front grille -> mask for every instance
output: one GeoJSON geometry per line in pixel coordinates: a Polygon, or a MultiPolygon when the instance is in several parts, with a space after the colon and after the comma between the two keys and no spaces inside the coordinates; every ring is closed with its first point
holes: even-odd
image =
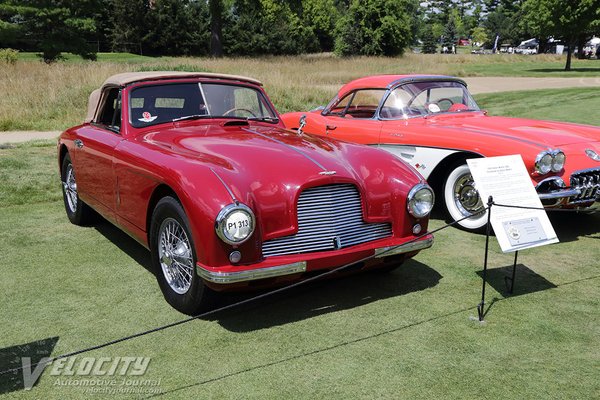
{"type": "Polygon", "coordinates": [[[302,192],[297,203],[299,231],[294,235],[268,240],[263,243],[262,252],[265,257],[333,250],[360,244],[387,237],[392,236],[392,228],[390,223],[364,223],[362,212],[362,204],[360,194],[354,185],[348,184],[336,184],[311,188],[302,192]]]}
{"type": "Polygon", "coordinates": [[[582,203],[600,200],[600,168],[577,171],[572,174],[570,180],[571,188],[578,189],[581,191],[579,195],[570,197],[569,202],[572,203],[582,203]]]}

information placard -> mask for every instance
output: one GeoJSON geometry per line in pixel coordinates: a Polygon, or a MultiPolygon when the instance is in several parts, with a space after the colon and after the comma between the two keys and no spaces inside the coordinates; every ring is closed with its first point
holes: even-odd
{"type": "MultiPolygon", "coordinates": [[[[477,189],[485,206],[490,195],[493,197],[494,203],[513,206],[539,208],[543,207],[520,155],[505,156],[471,159],[467,161],[477,189]]],[[[503,252],[511,252],[558,242],[556,234],[544,210],[538,210],[492,206],[491,223],[500,246],[503,252]]]]}

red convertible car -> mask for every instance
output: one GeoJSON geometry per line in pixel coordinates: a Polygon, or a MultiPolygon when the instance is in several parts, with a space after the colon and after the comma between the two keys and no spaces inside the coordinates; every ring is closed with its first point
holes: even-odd
{"type": "Polygon", "coordinates": [[[357,264],[356,268],[395,267],[405,259],[432,245],[432,235],[417,236],[426,232],[429,213],[433,205],[433,193],[420,174],[400,160],[381,151],[363,146],[286,130],[259,82],[250,78],[204,73],[148,72],[116,74],[90,95],[87,121],[62,133],[58,142],[58,156],[67,217],[75,224],[88,224],[94,210],[148,248],[160,287],[167,301],[180,312],[194,314],[205,308],[216,291],[253,286],[275,285],[371,257],[368,261],[357,264]]]}
{"type": "Polygon", "coordinates": [[[303,113],[299,112],[285,114],[281,117],[288,128],[343,140],[375,146],[388,151],[413,166],[426,178],[438,197],[442,199],[449,216],[455,221],[467,217],[459,224],[467,230],[477,230],[485,225],[487,217],[466,162],[469,158],[521,154],[543,204],[548,208],[565,207],[583,209],[598,205],[600,198],[600,128],[576,124],[489,116],[477,106],[461,79],[445,76],[403,75],[381,75],[357,79],[343,86],[335,97],[326,107],[303,113]]]}

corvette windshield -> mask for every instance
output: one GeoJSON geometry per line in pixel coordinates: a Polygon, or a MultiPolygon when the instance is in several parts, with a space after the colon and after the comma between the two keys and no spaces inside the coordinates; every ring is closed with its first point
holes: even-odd
{"type": "Polygon", "coordinates": [[[131,125],[135,127],[141,127],[179,120],[221,118],[247,119],[272,121],[278,118],[260,91],[247,86],[211,83],[172,83],[168,84],[142,86],[132,90],[129,100],[130,118],[131,125]]]}
{"type": "Polygon", "coordinates": [[[389,119],[393,119],[413,117],[444,113],[471,111],[478,111],[480,110],[476,103],[471,96],[465,86],[457,82],[429,81],[424,82],[417,82],[403,85],[391,91],[383,105],[380,114],[382,118],[389,119]]]}

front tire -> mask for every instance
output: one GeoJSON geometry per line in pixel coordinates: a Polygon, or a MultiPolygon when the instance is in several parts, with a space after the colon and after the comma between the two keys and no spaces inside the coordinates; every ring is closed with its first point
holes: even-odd
{"type": "Polygon", "coordinates": [[[190,315],[196,315],[210,307],[214,294],[204,283],[196,273],[196,264],[197,258],[187,217],[180,203],[172,197],[165,197],[159,201],[155,208],[152,216],[150,232],[150,243],[152,263],[159,286],[166,300],[172,307],[181,312],[190,315]]]}
{"type": "Polygon", "coordinates": [[[444,197],[446,210],[452,220],[456,221],[469,216],[457,224],[468,231],[479,231],[487,224],[487,213],[475,186],[474,180],[467,164],[461,163],[452,168],[448,176],[444,185],[444,197]]]}
{"type": "Polygon", "coordinates": [[[61,179],[64,203],[66,213],[71,223],[81,226],[87,225],[93,221],[94,211],[85,203],[80,199],[78,194],[74,168],[69,154],[66,154],[63,160],[61,170],[61,179]]]}

